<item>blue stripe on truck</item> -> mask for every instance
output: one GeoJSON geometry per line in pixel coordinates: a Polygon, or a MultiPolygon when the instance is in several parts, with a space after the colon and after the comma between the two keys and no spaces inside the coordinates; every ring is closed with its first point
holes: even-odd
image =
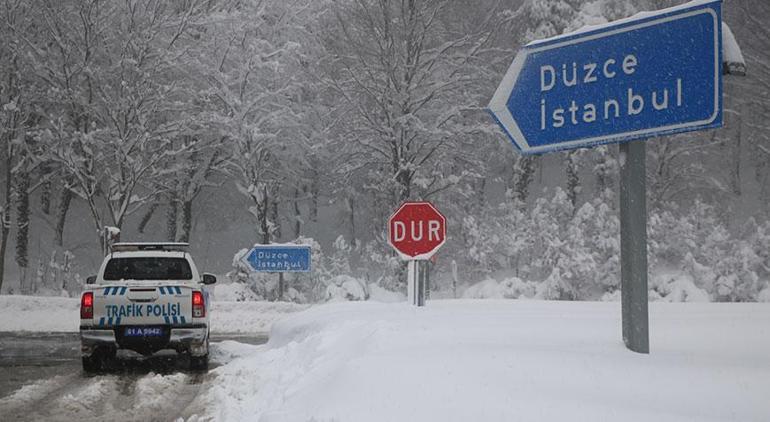
{"type": "Polygon", "coordinates": [[[99,326],[104,326],[105,318],[106,317],[101,317],[99,321],[99,326]]]}
{"type": "Polygon", "coordinates": [[[166,324],[170,324],[170,321],[168,316],[166,316],[168,315],[164,316],[165,322],[166,324]]]}
{"type": "Polygon", "coordinates": [[[182,294],[181,291],[180,287],[176,286],[175,289],[177,294],[181,295],[182,294]]]}

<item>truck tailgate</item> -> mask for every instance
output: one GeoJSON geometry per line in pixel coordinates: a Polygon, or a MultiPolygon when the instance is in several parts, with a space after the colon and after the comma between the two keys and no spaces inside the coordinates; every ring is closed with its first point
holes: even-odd
{"type": "Polygon", "coordinates": [[[121,325],[173,325],[186,324],[192,322],[192,307],[191,298],[193,289],[189,286],[172,284],[158,286],[119,284],[94,288],[94,325],[106,327],[121,325]]]}

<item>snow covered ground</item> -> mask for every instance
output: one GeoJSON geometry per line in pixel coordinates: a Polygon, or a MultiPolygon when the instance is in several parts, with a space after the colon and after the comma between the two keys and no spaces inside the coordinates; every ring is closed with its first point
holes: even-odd
{"type": "Polygon", "coordinates": [[[497,421],[525,420],[552,421],[766,421],[770,418],[770,306],[765,304],[651,303],[651,355],[640,355],[625,350],[620,339],[620,303],[452,300],[430,302],[426,308],[368,302],[329,304],[315,307],[274,323],[269,344],[257,348],[236,343],[223,345],[222,365],[212,371],[215,377],[202,398],[206,412],[189,420],[257,421],[497,421]]]}
{"type": "MultiPolygon", "coordinates": [[[[78,330],[79,320],[79,298],[42,297],[14,295],[0,295],[0,331],[74,332],[78,330]]],[[[282,302],[242,302],[212,301],[211,328],[214,333],[261,333],[269,331],[272,324],[290,313],[305,309],[308,306],[282,302]]]]}

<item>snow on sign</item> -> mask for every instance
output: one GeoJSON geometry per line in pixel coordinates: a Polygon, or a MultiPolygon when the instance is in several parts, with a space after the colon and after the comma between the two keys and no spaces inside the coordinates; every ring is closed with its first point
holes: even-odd
{"type": "Polygon", "coordinates": [[[430,202],[405,202],[400,207],[388,220],[388,241],[404,260],[427,260],[446,242],[446,219],[430,202]]]}
{"type": "Polygon", "coordinates": [[[516,147],[524,154],[534,154],[644,138],[665,134],[722,126],[721,81],[721,2],[697,0],[681,6],[613,22],[604,26],[530,43],[518,53],[489,104],[489,110],[516,147]]]}
{"type": "Polygon", "coordinates": [[[256,272],[310,272],[311,257],[310,246],[302,245],[283,245],[269,244],[265,245],[257,244],[242,258],[245,263],[256,272]]]}

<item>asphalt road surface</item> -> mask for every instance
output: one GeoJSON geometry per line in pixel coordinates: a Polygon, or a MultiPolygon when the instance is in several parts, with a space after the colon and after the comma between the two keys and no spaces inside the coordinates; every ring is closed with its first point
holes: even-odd
{"type": "MultiPolygon", "coordinates": [[[[106,372],[95,375],[84,375],[81,369],[78,333],[0,333],[0,419],[7,421],[95,421],[109,420],[144,421],[171,421],[201,413],[203,409],[197,409],[195,399],[213,376],[205,372],[187,370],[187,361],[171,355],[146,358],[121,352],[118,359],[110,363],[106,372]]],[[[253,344],[261,344],[267,341],[267,335],[211,335],[212,349],[219,341],[230,340],[253,344]]]]}

